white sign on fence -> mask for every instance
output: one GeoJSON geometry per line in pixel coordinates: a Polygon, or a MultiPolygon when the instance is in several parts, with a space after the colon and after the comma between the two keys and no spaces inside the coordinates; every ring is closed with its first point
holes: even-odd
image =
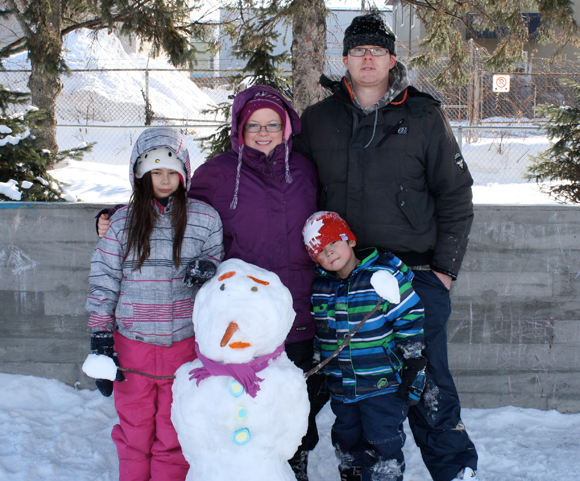
{"type": "Polygon", "coordinates": [[[493,92],[510,92],[510,75],[502,75],[495,74],[493,77],[493,92]]]}

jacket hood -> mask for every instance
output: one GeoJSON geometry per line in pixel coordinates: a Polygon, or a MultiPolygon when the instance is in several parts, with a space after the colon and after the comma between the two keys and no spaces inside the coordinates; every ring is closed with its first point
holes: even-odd
{"type": "MultiPolygon", "coordinates": [[[[274,95],[281,99],[287,111],[291,124],[293,136],[299,134],[301,130],[301,125],[300,118],[289,101],[274,88],[266,85],[255,85],[240,92],[235,96],[232,108],[232,125],[230,135],[232,150],[239,154],[239,141],[238,139],[239,131],[243,126],[239,126],[239,116],[246,103],[259,92],[265,91],[274,95]]],[[[286,139],[289,143],[291,139],[286,139]]]]}
{"type": "Polygon", "coordinates": [[[191,169],[190,160],[187,146],[184,139],[178,130],[166,127],[155,127],[144,130],[137,139],[135,143],[131,154],[129,175],[132,188],[135,188],[135,177],[134,170],[137,158],[145,153],[158,148],[169,148],[184,165],[186,173],[185,186],[186,191],[190,189],[191,169]]]}
{"type": "MultiPolygon", "coordinates": [[[[408,77],[407,67],[402,63],[397,60],[395,66],[389,71],[389,90],[383,98],[384,105],[388,105],[392,101],[408,88],[410,84],[408,77]]],[[[378,105],[379,109],[382,105],[378,105]]]]}

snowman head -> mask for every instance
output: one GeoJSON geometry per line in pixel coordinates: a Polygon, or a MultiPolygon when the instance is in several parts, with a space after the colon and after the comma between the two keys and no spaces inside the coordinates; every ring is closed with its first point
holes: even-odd
{"type": "Polygon", "coordinates": [[[295,315],[290,292],[281,282],[276,274],[238,259],[229,259],[220,265],[214,277],[203,285],[196,297],[193,314],[193,321],[196,338],[201,353],[211,360],[223,363],[246,363],[255,358],[271,353],[283,343],[292,325],[295,315]]]}

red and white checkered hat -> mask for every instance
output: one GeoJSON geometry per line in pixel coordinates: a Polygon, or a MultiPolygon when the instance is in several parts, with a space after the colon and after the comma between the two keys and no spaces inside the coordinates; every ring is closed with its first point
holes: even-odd
{"type": "Polygon", "coordinates": [[[333,212],[324,211],[320,211],[311,215],[307,220],[303,228],[303,237],[306,248],[311,258],[318,264],[317,258],[320,252],[329,244],[333,242],[340,241],[356,240],[356,238],[345,221],[337,214],[333,212]]]}

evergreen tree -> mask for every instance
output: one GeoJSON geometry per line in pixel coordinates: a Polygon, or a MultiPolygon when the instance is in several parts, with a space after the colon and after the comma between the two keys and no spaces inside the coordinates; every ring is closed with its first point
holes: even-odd
{"type": "MultiPolygon", "coordinates": [[[[274,7],[252,10],[251,15],[240,15],[240,20],[231,24],[226,31],[236,41],[233,53],[236,58],[247,60],[246,64],[239,74],[230,77],[235,93],[254,85],[268,85],[283,93],[289,90],[288,79],[283,76],[282,65],[290,60],[289,56],[286,51],[278,55],[273,55],[274,43],[279,38],[279,33],[275,30],[278,18],[274,7]]],[[[200,139],[202,148],[207,154],[206,160],[232,149],[230,138],[231,125],[230,121],[232,103],[224,102],[211,109],[202,111],[202,113],[212,113],[223,117],[224,121],[217,129],[215,133],[200,139]]]]}
{"type": "Polygon", "coordinates": [[[255,17],[246,20],[244,26],[236,37],[236,42],[233,54],[236,58],[247,60],[246,64],[240,74],[233,76],[234,84],[239,85],[244,85],[244,88],[259,84],[271,86],[281,92],[288,89],[288,79],[282,76],[282,65],[290,60],[290,55],[285,51],[278,55],[273,55],[276,40],[281,36],[276,29],[280,22],[274,3],[268,7],[255,10],[255,17]]]}
{"type": "Polygon", "coordinates": [[[563,84],[571,88],[577,100],[577,107],[563,107],[547,104],[537,106],[538,113],[547,119],[547,123],[542,125],[546,130],[548,138],[553,142],[551,147],[532,158],[533,162],[528,168],[527,179],[534,179],[539,183],[547,181],[557,181],[553,184],[541,184],[540,189],[562,203],[580,203],[580,107],[580,84],[564,79],[563,84]]]}
{"type": "MultiPolygon", "coordinates": [[[[299,114],[308,106],[314,104],[326,96],[326,91],[318,82],[324,72],[326,47],[326,17],[329,11],[326,7],[325,0],[231,0],[229,9],[237,11],[236,21],[225,28],[227,33],[237,45],[237,51],[246,57],[251,52],[252,44],[275,40],[273,34],[276,28],[285,28],[292,31],[291,60],[292,77],[288,87],[292,90],[293,107],[299,114]]],[[[255,67],[249,67],[251,72],[257,73],[260,65],[267,65],[255,51],[255,67]]],[[[262,46],[260,51],[265,52],[266,48],[262,46]]],[[[271,75],[267,73],[266,78],[270,79],[271,75]]],[[[281,59],[280,64],[287,60],[281,59]]]]}
{"type": "Polygon", "coordinates": [[[81,159],[83,152],[91,149],[92,145],[55,154],[41,147],[39,139],[30,134],[33,123],[44,118],[45,113],[35,108],[27,107],[24,112],[10,113],[16,106],[26,104],[29,100],[30,94],[9,91],[0,85],[0,183],[4,184],[4,193],[0,192],[0,201],[65,201],[62,197],[63,191],[62,185],[48,174],[47,167],[52,163],[66,158],[81,159]]]}
{"type": "Polygon", "coordinates": [[[231,125],[230,119],[231,117],[232,104],[229,102],[222,102],[212,109],[203,110],[202,114],[215,114],[220,116],[224,119],[213,134],[199,139],[202,150],[206,153],[206,160],[232,149],[230,137],[231,125]]]}

